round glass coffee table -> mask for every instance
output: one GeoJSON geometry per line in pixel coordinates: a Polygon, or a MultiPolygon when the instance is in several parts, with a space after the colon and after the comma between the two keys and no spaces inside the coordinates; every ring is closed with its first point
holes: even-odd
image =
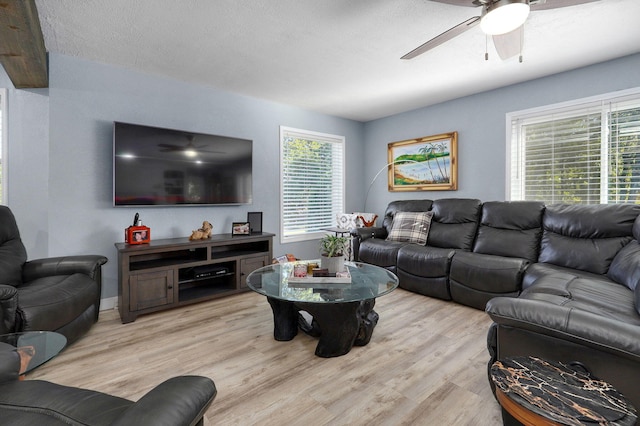
{"type": "Polygon", "coordinates": [[[354,345],[361,346],[367,345],[380,316],[373,310],[375,299],[391,292],[398,287],[398,278],[388,270],[377,266],[355,262],[345,262],[346,268],[350,274],[350,281],[328,277],[317,280],[311,279],[292,279],[293,269],[296,263],[309,263],[301,261],[266,266],[258,269],[249,274],[246,281],[250,289],[266,296],[272,308],[274,320],[274,339],[287,342],[296,336],[299,328],[311,335],[320,337],[315,353],[319,357],[336,357],[348,353],[354,345]],[[307,312],[314,318],[311,323],[299,312],[307,312]]]}
{"type": "Polygon", "coordinates": [[[31,331],[27,332],[23,332],[0,335],[0,342],[15,347],[20,355],[21,363],[20,375],[24,375],[45,363],[60,353],[66,345],[67,341],[66,337],[60,333],[47,331],[31,331]]]}

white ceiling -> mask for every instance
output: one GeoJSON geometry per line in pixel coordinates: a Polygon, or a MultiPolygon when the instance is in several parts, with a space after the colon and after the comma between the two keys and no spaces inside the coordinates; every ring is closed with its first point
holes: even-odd
{"type": "Polygon", "coordinates": [[[576,6],[532,13],[525,26],[524,63],[519,63],[517,57],[502,62],[489,42],[489,61],[484,60],[486,38],[478,27],[413,60],[399,60],[401,56],[431,38],[480,12],[478,8],[456,6],[422,0],[36,0],[47,50],[63,54],[160,75],[360,121],[366,121],[472,94],[640,52],[640,0],[607,0],[576,6]]]}

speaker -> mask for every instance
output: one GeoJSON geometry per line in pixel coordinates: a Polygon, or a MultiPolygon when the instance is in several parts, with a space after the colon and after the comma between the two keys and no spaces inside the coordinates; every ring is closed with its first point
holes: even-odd
{"type": "Polygon", "coordinates": [[[262,233],[262,212],[247,212],[247,221],[250,225],[250,234],[258,234],[262,233]]]}

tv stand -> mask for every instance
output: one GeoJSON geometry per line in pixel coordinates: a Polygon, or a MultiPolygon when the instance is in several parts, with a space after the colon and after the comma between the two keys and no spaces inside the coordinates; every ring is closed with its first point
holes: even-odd
{"type": "Polygon", "coordinates": [[[153,240],[148,244],[132,245],[124,243],[115,243],[118,253],[118,303],[120,316],[123,323],[133,322],[139,315],[168,309],[247,291],[246,276],[255,269],[265,266],[271,262],[272,257],[273,234],[261,233],[256,235],[236,236],[229,234],[212,235],[209,239],[191,241],[187,238],[161,239],[153,240]]]}

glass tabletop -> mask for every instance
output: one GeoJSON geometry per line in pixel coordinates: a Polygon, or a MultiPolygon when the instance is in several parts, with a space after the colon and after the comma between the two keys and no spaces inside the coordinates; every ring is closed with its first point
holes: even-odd
{"type": "Polygon", "coordinates": [[[289,281],[296,263],[308,264],[308,261],[301,261],[270,265],[257,269],[247,276],[247,284],[252,290],[269,297],[286,301],[316,303],[340,303],[361,301],[380,297],[394,290],[398,285],[398,278],[391,272],[383,268],[373,265],[356,262],[344,262],[351,277],[350,282],[332,282],[329,277],[317,283],[304,280],[289,281]]]}
{"type": "Polygon", "coordinates": [[[29,372],[40,366],[59,354],[66,345],[67,341],[66,337],[60,333],[47,331],[32,331],[28,332],[15,333],[0,335],[0,342],[16,347],[20,355],[22,363],[20,375],[29,372]]]}

